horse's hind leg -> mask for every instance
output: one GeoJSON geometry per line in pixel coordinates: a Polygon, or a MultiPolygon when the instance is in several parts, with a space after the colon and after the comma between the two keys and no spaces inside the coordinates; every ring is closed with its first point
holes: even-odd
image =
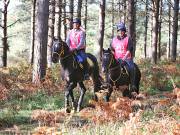
{"type": "Polygon", "coordinates": [[[77,112],[79,112],[80,111],[83,100],[85,92],[86,92],[86,89],[83,83],[84,82],[81,82],[79,83],[81,91],[81,95],[80,95],[77,108],[77,112]]]}
{"type": "Polygon", "coordinates": [[[65,91],[65,109],[68,114],[70,112],[69,105],[69,94],[71,96],[72,102],[72,107],[75,108],[74,96],[73,95],[73,89],[78,85],[76,83],[70,82],[72,83],[67,83],[67,85],[65,91]]]}

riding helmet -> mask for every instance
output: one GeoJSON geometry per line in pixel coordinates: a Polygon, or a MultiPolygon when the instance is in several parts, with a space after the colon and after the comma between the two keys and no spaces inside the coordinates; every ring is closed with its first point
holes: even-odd
{"type": "Polygon", "coordinates": [[[124,23],[122,22],[121,22],[117,24],[117,31],[122,30],[120,31],[125,31],[126,33],[126,27],[124,23]]]}
{"type": "Polygon", "coordinates": [[[79,18],[75,18],[74,20],[73,18],[73,23],[79,23],[77,24],[81,25],[81,20],[79,18]]]}

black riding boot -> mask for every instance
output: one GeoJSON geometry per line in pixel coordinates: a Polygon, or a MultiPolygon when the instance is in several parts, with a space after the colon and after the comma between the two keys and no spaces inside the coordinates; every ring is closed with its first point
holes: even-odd
{"type": "Polygon", "coordinates": [[[88,65],[87,61],[86,59],[83,63],[84,78],[85,80],[89,80],[88,65]]]}
{"type": "Polygon", "coordinates": [[[130,70],[130,78],[131,90],[132,92],[136,91],[137,87],[136,89],[135,78],[135,66],[134,68],[130,70]]]}

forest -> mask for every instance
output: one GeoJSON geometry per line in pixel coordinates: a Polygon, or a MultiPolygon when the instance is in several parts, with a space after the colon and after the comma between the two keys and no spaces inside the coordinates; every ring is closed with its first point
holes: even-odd
{"type": "Polygon", "coordinates": [[[180,135],[180,0],[0,0],[0,28],[1,32],[0,51],[0,135],[73,135],[150,135],[180,135]],[[118,27],[120,23],[125,24],[125,31],[132,40],[131,43],[133,47],[131,54],[134,62],[138,66],[133,78],[137,85],[137,89],[133,91],[131,83],[131,73],[121,65],[124,61],[121,61],[117,67],[110,67],[114,63],[112,52],[109,48],[112,41],[118,34],[118,27]],[[77,60],[77,49],[71,52],[66,42],[69,34],[74,29],[75,19],[80,19],[80,28],[84,35],[87,57],[87,67],[90,79],[84,79],[84,75],[85,65],[77,60]],[[117,68],[120,69],[114,76],[118,78],[113,79],[113,71],[117,68]],[[108,55],[110,60],[106,62],[108,55]]]}

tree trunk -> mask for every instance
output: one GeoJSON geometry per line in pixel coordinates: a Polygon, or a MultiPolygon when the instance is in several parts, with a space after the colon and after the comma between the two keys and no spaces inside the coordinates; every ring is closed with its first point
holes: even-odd
{"type": "Polygon", "coordinates": [[[31,17],[31,44],[30,51],[30,55],[29,59],[30,57],[29,61],[31,64],[32,65],[33,64],[34,54],[34,48],[35,34],[35,21],[36,7],[36,0],[33,0],[32,6],[31,17]]]}
{"type": "MultiPolygon", "coordinates": [[[[87,13],[88,15],[87,10],[87,0],[85,0],[85,4],[84,9],[85,7],[84,11],[85,10],[84,15],[85,19],[84,17],[84,23],[85,31],[87,31],[87,13]]],[[[86,32],[85,34],[85,39],[86,39],[86,32]]],[[[86,44],[86,40],[85,40],[85,44],[86,44]]]]}
{"type": "Polygon", "coordinates": [[[159,18],[158,27],[159,25],[158,34],[158,58],[160,61],[161,55],[161,26],[162,20],[161,22],[162,18],[162,9],[163,3],[162,2],[164,1],[160,0],[160,5],[159,18]]]}
{"type": "Polygon", "coordinates": [[[48,26],[49,24],[48,35],[48,39],[47,54],[47,64],[48,68],[50,68],[52,64],[51,51],[52,44],[53,42],[54,34],[54,30],[55,16],[55,0],[50,0],[49,11],[49,20],[48,24],[49,22],[48,26]]]}
{"type": "Polygon", "coordinates": [[[82,4],[82,0],[78,0],[78,5],[77,12],[77,16],[80,20],[81,18],[81,14],[82,4]]]}
{"type": "Polygon", "coordinates": [[[64,0],[63,7],[64,14],[63,18],[64,18],[63,22],[64,28],[64,39],[66,40],[67,33],[67,29],[66,18],[66,0],[64,0]]]}
{"type": "Polygon", "coordinates": [[[112,37],[114,37],[114,22],[115,24],[114,20],[115,16],[114,18],[114,0],[112,0],[112,18],[111,22],[112,30],[112,37]]]}
{"type": "Polygon", "coordinates": [[[61,25],[62,11],[62,0],[56,0],[55,5],[55,18],[54,31],[54,35],[56,38],[61,39],[61,25]]]}
{"type": "Polygon", "coordinates": [[[132,38],[133,46],[133,52],[132,56],[134,57],[135,56],[136,44],[136,28],[135,30],[136,23],[135,25],[136,20],[135,15],[136,17],[136,11],[135,0],[128,0],[128,23],[129,21],[128,25],[128,29],[129,31],[128,32],[131,38],[132,38]]]}
{"type": "Polygon", "coordinates": [[[99,55],[101,60],[103,45],[104,34],[105,22],[105,6],[106,0],[100,0],[100,4],[99,17],[99,29],[98,40],[98,44],[100,48],[99,55]]]}
{"type": "Polygon", "coordinates": [[[7,23],[7,10],[10,0],[3,0],[3,4],[2,15],[2,25],[1,27],[3,28],[2,43],[3,48],[2,46],[2,52],[1,61],[2,61],[0,65],[2,67],[6,67],[7,65],[7,52],[9,48],[7,40],[7,26],[8,28],[7,23]]]}
{"type": "Polygon", "coordinates": [[[155,0],[153,3],[153,10],[154,8],[153,15],[153,29],[152,27],[153,31],[152,36],[152,40],[153,44],[152,42],[153,46],[152,57],[152,62],[156,64],[157,62],[157,45],[158,35],[157,37],[158,33],[158,23],[159,9],[159,4],[160,0],[155,0]]]}
{"type": "Polygon", "coordinates": [[[178,19],[179,5],[179,0],[174,0],[173,15],[172,31],[172,48],[171,52],[172,50],[171,55],[171,59],[174,63],[176,61],[177,51],[177,41],[178,27],[178,19]]]}
{"type": "Polygon", "coordinates": [[[172,5],[168,4],[168,14],[169,20],[168,25],[169,23],[168,28],[169,26],[168,38],[167,49],[166,47],[167,53],[167,59],[171,58],[170,57],[170,53],[171,39],[171,6],[172,5]]]}
{"type": "Polygon", "coordinates": [[[127,17],[127,13],[126,15],[127,11],[127,3],[126,2],[128,1],[124,0],[123,1],[123,20],[125,24],[126,22],[128,18],[127,17]]]}
{"type": "Polygon", "coordinates": [[[85,7],[84,11],[85,9],[84,16],[84,25],[86,31],[87,29],[87,18],[88,14],[87,9],[87,3],[88,5],[87,0],[85,0],[85,4],[84,9],[85,7]]]}
{"type": "Polygon", "coordinates": [[[146,0],[145,13],[145,20],[144,24],[145,28],[144,35],[144,55],[146,59],[147,56],[147,37],[148,23],[148,2],[149,4],[148,0],[146,0]]]}
{"type": "Polygon", "coordinates": [[[121,20],[121,16],[122,18],[121,13],[121,8],[122,4],[121,6],[121,0],[118,0],[118,15],[120,22],[121,20]]]}
{"type": "Polygon", "coordinates": [[[70,29],[74,28],[73,27],[73,19],[74,5],[74,0],[70,0],[70,4],[69,9],[70,13],[69,17],[70,23],[70,29]]]}
{"type": "Polygon", "coordinates": [[[33,83],[37,84],[41,83],[41,82],[44,78],[46,74],[47,55],[47,46],[48,30],[48,26],[49,8],[49,1],[45,0],[38,0],[37,3],[37,22],[35,36],[35,46],[34,51],[35,51],[33,67],[33,77],[32,79],[33,83]]]}

